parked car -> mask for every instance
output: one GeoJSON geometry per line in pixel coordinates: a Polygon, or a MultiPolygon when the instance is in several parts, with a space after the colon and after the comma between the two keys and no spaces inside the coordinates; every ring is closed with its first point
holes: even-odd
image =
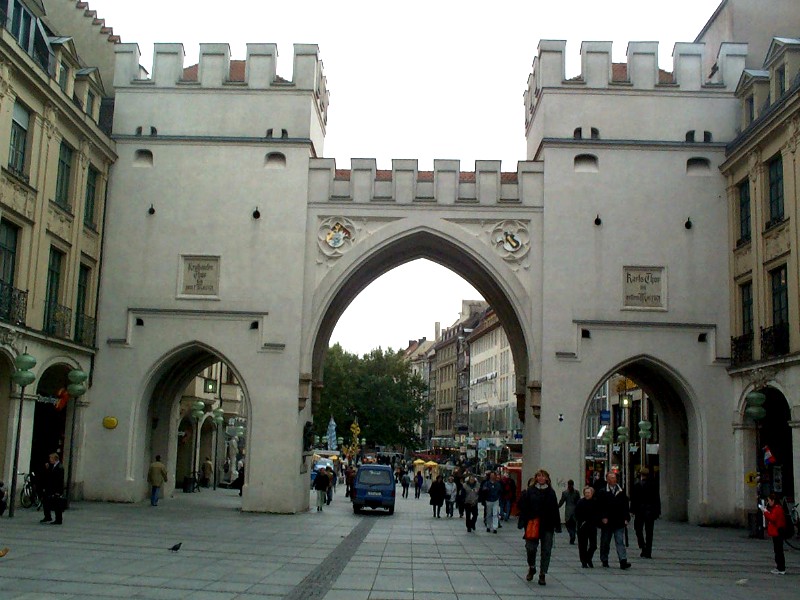
{"type": "Polygon", "coordinates": [[[351,497],[354,513],[358,513],[362,508],[369,507],[373,509],[380,508],[388,509],[389,514],[394,514],[396,491],[396,486],[392,466],[377,464],[362,464],[357,471],[352,488],[351,497]]]}
{"type": "Polygon", "coordinates": [[[312,487],[317,474],[317,473],[320,468],[331,468],[335,471],[334,464],[332,460],[322,458],[324,459],[318,459],[314,464],[310,474],[310,479],[312,487]]]}

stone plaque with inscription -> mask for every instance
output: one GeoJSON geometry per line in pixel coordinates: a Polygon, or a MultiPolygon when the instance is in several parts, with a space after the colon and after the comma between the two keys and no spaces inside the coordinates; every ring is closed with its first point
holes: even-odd
{"type": "Polygon", "coordinates": [[[625,266],[623,276],[623,308],[651,309],[666,309],[666,280],[664,267],[649,267],[625,266]]]}
{"type": "Polygon", "coordinates": [[[219,291],[219,257],[208,256],[204,257],[192,256],[183,256],[182,284],[179,292],[184,295],[218,296],[219,291]]]}

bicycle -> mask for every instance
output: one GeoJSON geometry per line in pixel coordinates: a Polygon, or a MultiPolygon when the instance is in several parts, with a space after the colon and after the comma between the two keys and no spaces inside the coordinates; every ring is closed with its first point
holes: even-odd
{"type": "Polygon", "coordinates": [[[790,547],[796,550],[800,550],[800,546],[796,540],[796,537],[800,531],[800,502],[790,503],[784,498],[782,502],[785,518],[788,519],[792,526],[792,538],[783,540],[790,547]]]}
{"type": "Polygon", "coordinates": [[[20,492],[20,503],[23,508],[30,508],[34,505],[38,511],[42,505],[42,498],[35,484],[35,473],[24,473],[24,480],[22,488],[20,492]]]}

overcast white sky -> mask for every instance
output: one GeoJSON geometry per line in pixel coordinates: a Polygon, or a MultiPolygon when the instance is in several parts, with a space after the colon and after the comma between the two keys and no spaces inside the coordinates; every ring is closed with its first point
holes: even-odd
{"type": "MultiPolygon", "coordinates": [[[[503,2],[437,0],[392,2],[376,0],[303,1],[231,0],[220,2],[190,0],[89,0],[89,6],[127,43],[139,43],[144,67],[151,71],[152,45],[157,42],[180,42],[185,46],[187,66],[196,62],[200,43],[230,43],[232,58],[245,59],[245,43],[277,43],[279,54],[278,74],[291,80],[293,43],[318,43],[331,98],[324,155],[335,158],[338,168],[349,168],[350,158],[377,158],[378,168],[389,169],[393,158],[418,158],[420,170],[432,170],[433,159],[460,159],[462,170],[472,171],[476,160],[502,160],[503,171],[515,171],[517,161],[525,159],[522,95],[540,39],[567,39],[567,77],[580,73],[580,41],[613,41],[614,61],[624,62],[628,41],[659,41],[660,67],[672,70],[671,53],[675,42],[692,42],[721,0],[580,0],[503,2]]],[[[403,348],[410,338],[433,337],[436,320],[447,326],[457,319],[462,300],[481,297],[458,276],[428,261],[415,261],[383,276],[363,292],[344,314],[330,340],[359,355],[377,346],[403,348]],[[423,306],[409,305],[406,299],[423,294],[430,298],[423,306]]]]}

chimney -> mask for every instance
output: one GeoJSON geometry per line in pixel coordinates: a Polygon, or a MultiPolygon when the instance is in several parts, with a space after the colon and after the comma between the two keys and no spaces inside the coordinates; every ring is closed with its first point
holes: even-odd
{"type": "Polygon", "coordinates": [[[441,327],[440,322],[435,322],[435,341],[439,341],[441,337],[441,327]]]}

